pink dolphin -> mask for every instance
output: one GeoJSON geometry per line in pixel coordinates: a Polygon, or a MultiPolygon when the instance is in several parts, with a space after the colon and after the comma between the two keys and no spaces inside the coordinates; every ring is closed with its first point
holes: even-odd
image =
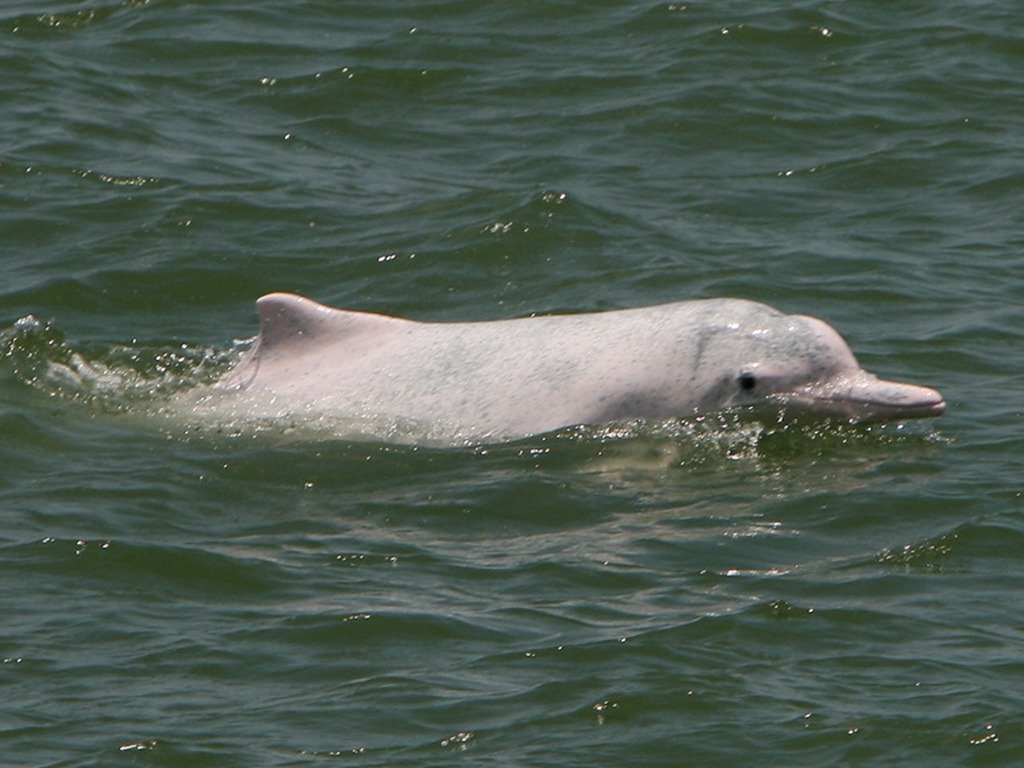
{"type": "Polygon", "coordinates": [[[863,370],[840,335],[823,321],[808,316],[784,314],[761,303],[736,299],[709,299],[598,313],[546,316],[483,322],[427,323],[376,314],[335,309],[292,294],[272,293],[257,300],[261,333],[236,367],[205,396],[234,399],[236,411],[266,419],[343,419],[380,427],[378,437],[453,444],[502,442],[581,424],[598,424],[617,420],[686,417],[717,410],[764,404],[783,412],[809,412],[854,421],[899,420],[940,415],[946,406],[940,393],[931,388],[883,380],[863,370]]]}

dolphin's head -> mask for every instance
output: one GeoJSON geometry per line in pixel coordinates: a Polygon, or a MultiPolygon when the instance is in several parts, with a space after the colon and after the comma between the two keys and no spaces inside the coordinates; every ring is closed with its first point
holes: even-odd
{"type": "Polygon", "coordinates": [[[937,416],[944,412],[945,402],[939,392],[931,388],[881,379],[862,369],[845,341],[830,325],[813,317],[777,313],[765,307],[766,312],[754,312],[742,322],[728,325],[732,338],[730,359],[720,361],[724,369],[715,392],[725,406],[745,406],[766,404],[859,422],[888,421],[937,416]]]}

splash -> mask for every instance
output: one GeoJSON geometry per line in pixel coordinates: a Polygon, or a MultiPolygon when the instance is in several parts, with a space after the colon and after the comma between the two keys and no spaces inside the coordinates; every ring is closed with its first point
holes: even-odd
{"type": "Polygon", "coordinates": [[[235,363],[240,353],[238,346],[224,350],[182,343],[173,346],[140,344],[99,346],[77,349],[68,343],[62,331],[53,322],[44,322],[31,315],[18,320],[0,335],[0,364],[5,378],[9,377],[32,390],[58,400],[82,403],[104,412],[124,412],[167,398],[175,393],[218,380],[235,363]]]}

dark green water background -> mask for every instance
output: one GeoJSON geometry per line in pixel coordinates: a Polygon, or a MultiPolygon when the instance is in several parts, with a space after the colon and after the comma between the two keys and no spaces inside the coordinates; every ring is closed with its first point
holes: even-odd
{"type": "Polygon", "coordinates": [[[1017,2],[455,2],[6,1],[0,9],[0,758],[3,766],[601,766],[1019,765],[1024,763],[1024,439],[1024,17],[1017,2]],[[950,409],[932,424],[781,433],[653,431],[614,441],[561,434],[480,449],[428,450],[271,434],[185,432],[145,418],[138,405],[216,376],[255,329],[254,298],[273,290],[295,291],[334,305],[433,320],[489,319],[555,311],[589,311],[711,296],[738,296],[825,318],[841,331],[869,370],[942,389],[950,409]]]}

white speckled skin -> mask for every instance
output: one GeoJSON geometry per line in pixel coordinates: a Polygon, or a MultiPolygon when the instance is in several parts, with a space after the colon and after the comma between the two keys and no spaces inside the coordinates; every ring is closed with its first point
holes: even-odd
{"type": "Polygon", "coordinates": [[[417,425],[425,436],[451,443],[497,442],[542,433],[577,424],[596,424],[620,419],[685,417],[738,405],[768,403],[857,419],[894,419],[938,415],[945,408],[940,394],[933,389],[882,381],[863,371],[838,333],[818,319],[781,313],[760,303],[734,299],[699,300],[610,312],[465,323],[423,323],[380,315],[333,309],[299,296],[277,293],[259,298],[260,337],[217,390],[243,399],[242,407],[258,409],[265,418],[318,415],[417,425]]]}

